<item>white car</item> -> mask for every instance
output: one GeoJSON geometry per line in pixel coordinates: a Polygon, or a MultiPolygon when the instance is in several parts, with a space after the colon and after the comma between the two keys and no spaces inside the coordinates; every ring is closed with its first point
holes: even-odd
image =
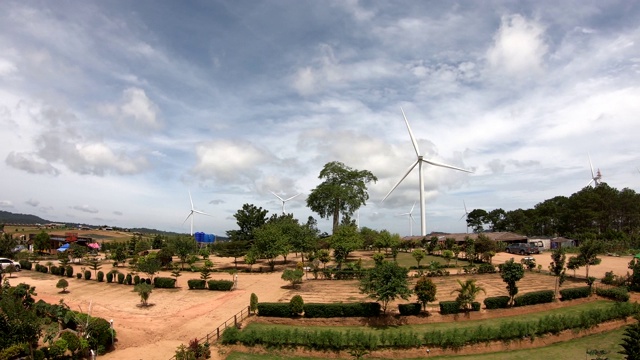
{"type": "Polygon", "coordinates": [[[14,265],[17,271],[20,271],[20,264],[17,262],[7,258],[0,258],[0,266],[3,270],[9,266],[10,265],[14,265]]]}

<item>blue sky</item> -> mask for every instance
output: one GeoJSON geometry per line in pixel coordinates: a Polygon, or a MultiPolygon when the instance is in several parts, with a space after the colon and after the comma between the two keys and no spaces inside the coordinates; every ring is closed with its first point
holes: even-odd
{"type": "MultiPolygon", "coordinates": [[[[340,161],[354,168],[371,170],[380,180],[370,187],[370,201],[360,210],[360,225],[409,235],[408,212],[418,197],[418,172],[411,173],[386,201],[380,202],[416,158],[399,108],[403,107],[424,157],[475,171],[471,174],[426,166],[427,231],[465,232],[463,200],[469,209],[524,209],[557,195],[570,196],[591,180],[588,155],[609,186],[639,190],[640,66],[640,1],[502,1],[480,2],[424,1],[290,1],[86,1],[4,1],[0,6],[0,169],[0,210],[34,214],[53,221],[69,221],[188,232],[189,190],[197,209],[213,215],[195,217],[195,230],[221,234],[236,227],[233,214],[247,202],[277,214],[282,206],[272,191],[286,198],[302,192],[285,207],[302,221],[313,214],[323,231],[330,231],[330,221],[322,220],[305,206],[306,195],[319,183],[318,174],[327,161],[340,161]]],[[[418,205],[413,214],[419,220],[418,205]]]]}

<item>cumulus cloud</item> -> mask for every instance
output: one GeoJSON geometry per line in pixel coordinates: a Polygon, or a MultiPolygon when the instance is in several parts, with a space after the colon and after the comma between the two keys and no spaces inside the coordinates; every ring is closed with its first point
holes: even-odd
{"type": "Polygon", "coordinates": [[[248,141],[240,140],[236,141],[224,140],[201,143],[197,146],[196,151],[197,160],[195,165],[192,170],[192,173],[203,180],[210,178],[226,182],[247,179],[253,180],[260,176],[259,166],[273,161],[273,156],[269,154],[266,150],[258,148],[248,141]]]}
{"type": "Polygon", "coordinates": [[[20,152],[10,152],[5,160],[6,164],[14,168],[34,174],[47,174],[55,176],[59,175],[61,172],[49,163],[38,158],[36,154],[20,152]]]}
{"type": "Polygon", "coordinates": [[[90,213],[94,214],[99,212],[100,211],[88,205],[75,205],[77,206],[73,206],[72,209],[83,212],[90,213]]]}
{"type": "Polygon", "coordinates": [[[119,124],[124,127],[140,130],[154,130],[162,128],[163,125],[160,119],[160,111],[158,106],[149,98],[144,90],[136,87],[124,89],[121,102],[117,104],[111,104],[100,107],[101,111],[106,115],[111,116],[115,116],[118,120],[119,124]]]}
{"type": "Polygon", "coordinates": [[[32,199],[28,199],[30,200],[25,201],[25,203],[33,207],[37,207],[40,203],[38,200],[32,199]]]}
{"type": "Polygon", "coordinates": [[[15,64],[5,59],[0,58],[0,77],[6,76],[14,73],[17,72],[17,68],[15,64]]]}
{"type": "Polygon", "coordinates": [[[13,207],[13,203],[9,200],[0,200],[0,207],[5,208],[11,208],[13,207]]]}
{"type": "Polygon", "coordinates": [[[500,28],[494,37],[494,42],[491,48],[487,52],[487,59],[491,68],[496,71],[518,78],[526,78],[534,76],[542,71],[544,58],[547,52],[548,47],[544,39],[545,28],[537,22],[528,20],[519,14],[507,15],[502,17],[500,28]]]}
{"type": "Polygon", "coordinates": [[[505,171],[505,166],[500,159],[492,159],[487,165],[493,174],[501,174],[505,171]]]}

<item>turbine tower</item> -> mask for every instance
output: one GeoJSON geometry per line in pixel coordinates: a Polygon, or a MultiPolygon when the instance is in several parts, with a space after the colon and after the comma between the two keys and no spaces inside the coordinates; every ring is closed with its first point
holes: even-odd
{"type": "Polygon", "coordinates": [[[417,158],[414,162],[408,169],[402,177],[392,188],[382,200],[383,202],[410,173],[417,165],[418,167],[419,182],[420,202],[421,224],[421,235],[426,237],[426,218],[425,203],[424,190],[423,163],[429,164],[435,166],[442,167],[465,172],[472,173],[472,171],[449,165],[440,163],[430,160],[425,159],[423,155],[420,154],[418,144],[413,134],[403,109],[401,107],[401,111],[410,136],[417,158]]]}
{"type": "MultiPolygon", "coordinates": [[[[464,213],[459,220],[463,220],[461,219],[468,217],[469,213],[466,207],[466,204],[464,200],[463,199],[464,213]]],[[[466,224],[466,233],[468,233],[468,224],[466,224]]],[[[465,221],[466,223],[466,218],[465,221]]]]}
{"type": "Polygon", "coordinates": [[[191,207],[191,209],[188,215],[184,221],[183,222],[183,226],[185,222],[191,218],[190,227],[190,235],[193,236],[193,221],[194,215],[195,213],[208,216],[213,216],[207,213],[194,209],[194,207],[191,195],[189,190],[189,195],[191,207]]]}
{"type": "Polygon", "coordinates": [[[282,214],[285,215],[285,203],[290,200],[300,195],[300,193],[286,199],[284,199],[278,195],[273,192],[270,192],[279,199],[282,203],[282,214]]]}
{"type": "Polygon", "coordinates": [[[590,155],[588,155],[589,159],[590,166],[591,172],[591,179],[589,183],[585,186],[589,186],[593,183],[595,188],[601,184],[601,180],[602,176],[599,168],[596,173],[594,173],[594,169],[591,160],[590,155]]]}
{"type": "Polygon", "coordinates": [[[408,213],[398,214],[398,216],[407,216],[409,217],[410,229],[410,236],[413,236],[412,224],[416,221],[415,220],[413,217],[412,213],[415,207],[416,203],[415,201],[411,209],[408,213]]]}

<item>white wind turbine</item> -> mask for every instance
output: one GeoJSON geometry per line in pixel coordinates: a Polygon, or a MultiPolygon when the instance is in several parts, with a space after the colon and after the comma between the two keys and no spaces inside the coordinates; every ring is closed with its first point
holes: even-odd
{"type": "Polygon", "coordinates": [[[411,209],[408,213],[398,214],[398,216],[408,216],[410,225],[410,236],[413,236],[413,233],[412,226],[415,221],[415,220],[413,217],[412,213],[415,207],[416,203],[415,201],[411,209]]]}
{"type": "Polygon", "coordinates": [[[286,199],[284,199],[275,193],[274,192],[270,192],[279,199],[282,203],[282,213],[284,216],[285,212],[285,203],[290,200],[300,195],[300,193],[286,199]]]}
{"type": "Polygon", "coordinates": [[[589,159],[590,166],[591,172],[591,177],[592,177],[590,181],[586,186],[590,186],[593,182],[595,188],[596,187],[601,184],[601,180],[602,176],[599,168],[596,173],[594,173],[594,169],[591,160],[590,155],[588,155],[589,159]]]}
{"type": "Polygon", "coordinates": [[[410,173],[418,165],[419,180],[420,202],[421,224],[421,236],[426,236],[426,213],[425,208],[424,185],[424,179],[422,169],[423,162],[434,166],[442,167],[465,172],[472,173],[472,171],[449,165],[440,163],[430,160],[425,159],[423,155],[420,154],[418,144],[413,134],[403,109],[401,107],[401,111],[409,133],[417,158],[415,162],[410,166],[404,175],[393,187],[382,200],[383,202],[410,173]]]}
{"type": "MultiPolygon", "coordinates": [[[[464,213],[459,220],[463,220],[461,219],[468,217],[469,213],[466,207],[466,204],[464,200],[463,199],[464,213]]],[[[468,223],[466,226],[466,231],[468,234],[468,223]]],[[[466,219],[465,220],[466,222],[466,219]]]]}
{"type": "Polygon", "coordinates": [[[213,216],[207,213],[194,209],[194,207],[191,195],[189,190],[189,195],[191,207],[191,209],[188,215],[184,221],[183,222],[183,226],[185,222],[191,218],[190,227],[190,235],[193,235],[193,221],[194,215],[195,213],[208,216],[213,216]]]}

